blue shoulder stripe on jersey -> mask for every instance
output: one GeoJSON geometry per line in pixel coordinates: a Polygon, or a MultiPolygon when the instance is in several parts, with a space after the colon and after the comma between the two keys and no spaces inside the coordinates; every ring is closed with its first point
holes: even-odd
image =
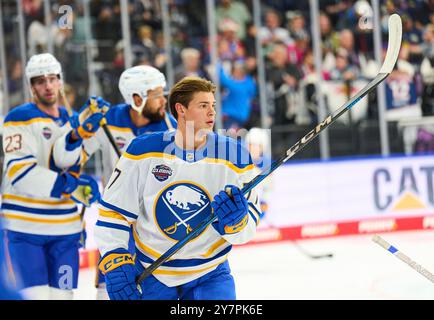
{"type": "Polygon", "coordinates": [[[140,155],[151,152],[163,152],[168,144],[172,142],[173,132],[166,131],[164,132],[155,132],[142,135],[133,139],[127,149],[126,152],[132,155],[140,155]]]}
{"type": "Polygon", "coordinates": [[[127,104],[118,104],[110,107],[108,111],[105,116],[108,125],[111,125],[123,128],[131,128],[132,123],[130,118],[129,111],[130,106],[127,104]]]}
{"type": "Polygon", "coordinates": [[[65,108],[61,107],[59,110],[60,115],[58,118],[50,116],[45,113],[38,108],[35,103],[27,103],[18,106],[12,109],[6,116],[3,123],[11,122],[26,121],[30,120],[34,118],[50,118],[57,122],[60,120],[62,127],[67,121],[68,123],[69,118],[68,114],[65,108]]]}
{"type": "Polygon", "coordinates": [[[106,227],[109,228],[121,230],[129,232],[130,230],[130,228],[126,226],[116,224],[112,223],[110,223],[98,220],[96,224],[96,226],[106,227]]]}
{"type": "Polygon", "coordinates": [[[25,121],[30,120],[34,118],[41,117],[46,117],[46,115],[40,110],[36,107],[36,104],[32,103],[27,103],[15,107],[11,110],[9,112],[6,116],[4,120],[4,124],[5,123],[12,121],[12,122],[19,121],[25,121]]]}
{"type": "Polygon", "coordinates": [[[100,204],[107,208],[108,208],[119,213],[123,214],[123,215],[133,219],[137,219],[138,217],[138,215],[137,215],[126,210],[125,210],[113,205],[106,202],[101,199],[100,202],[100,204]]]}
{"type": "Polygon", "coordinates": [[[254,221],[257,226],[259,221],[258,220],[253,213],[249,210],[248,212],[250,216],[254,221]]]}
{"type": "Polygon", "coordinates": [[[7,169],[11,163],[12,164],[14,162],[23,160],[32,158],[37,159],[32,155],[27,155],[29,156],[25,156],[20,158],[16,158],[9,160],[6,166],[7,169]]]}
{"type": "Polygon", "coordinates": [[[152,152],[170,153],[186,161],[187,155],[189,153],[194,153],[194,161],[198,161],[204,158],[224,160],[230,162],[240,169],[243,169],[248,166],[253,164],[253,162],[249,152],[241,140],[237,140],[224,136],[218,135],[214,133],[209,134],[206,146],[195,151],[190,152],[179,148],[174,144],[175,131],[167,131],[163,132],[157,132],[144,135],[133,139],[126,151],[128,154],[136,156],[152,152]],[[168,145],[173,143],[173,147],[168,145]]]}
{"type": "Polygon", "coordinates": [[[68,209],[45,209],[31,208],[13,204],[6,203],[2,203],[2,207],[1,205],[2,210],[5,209],[13,210],[18,211],[29,213],[39,214],[50,215],[59,215],[75,213],[77,212],[77,207],[72,208],[68,209]]]}
{"type": "Polygon", "coordinates": [[[207,157],[210,158],[219,159],[228,161],[232,163],[237,167],[242,169],[254,163],[253,162],[251,156],[243,142],[240,138],[236,140],[230,137],[219,135],[215,133],[211,133],[208,137],[207,147],[208,149],[207,157]]]}
{"type": "Polygon", "coordinates": [[[34,163],[21,174],[12,181],[11,184],[13,185],[23,178],[26,175],[35,167],[36,167],[36,165],[38,164],[34,163]]]}
{"type": "MultiPolygon", "coordinates": [[[[168,267],[192,267],[199,266],[206,263],[210,262],[229,253],[232,248],[232,244],[214,256],[210,258],[204,259],[176,259],[168,261],[167,261],[161,265],[163,266],[168,267]]],[[[136,248],[136,250],[137,258],[142,261],[146,263],[153,264],[154,260],[143,254],[140,250],[141,249],[136,248]]]]}

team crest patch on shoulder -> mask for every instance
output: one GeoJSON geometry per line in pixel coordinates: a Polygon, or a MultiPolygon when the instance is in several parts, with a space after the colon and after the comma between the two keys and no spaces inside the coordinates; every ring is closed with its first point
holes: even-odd
{"type": "Polygon", "coordinates": [[[159,194],[156,200],[154,213],[157,225],[165,236],[175,241],[179,241],[187,234],[191,232],[206,218],[212,214],[210,196],[202,187],[192,183],[183,181],[185,182],[174,183],[166,187],[159,194]]]}
{"type": "Polygon", "coordinates": [[[121,151],[125,146],[126,142],[126,139],[123,137],[119,136],[115,138],[116,145],[118,146],[121,151]]]}
{"type": "Polygon", "coordinates": [[[50,128],[46,127],[44,127],[42,131],[42,133],[45,139],[46,138],[47,140],[51,138],[52,134],[52,130],[50,128]]]}
{"type": "Polygon", "coordinates": [[[152,169],[152,173],[157,180],[161,182],[166,180],[172,175],[172,171],[173,172],[171,168],[165,165],[158,165],[152,169]]]}

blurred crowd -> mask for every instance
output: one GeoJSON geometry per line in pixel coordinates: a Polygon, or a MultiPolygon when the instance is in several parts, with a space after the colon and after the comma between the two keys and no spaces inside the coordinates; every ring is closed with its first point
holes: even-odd
{"type": "MultiPolygon", "coordinates": [[[[171,45],[175,82],[188,74],[209,78],[218,75],[221,83],[223,122],[225,128],[248,128],[261,126],[257,65],[256,39],[260,40],[265,67],[267,111],[266,122],[271,127],[287,125],[309,125],[317,122],[316,82],[317,78],[313,51],[309,1],[283,0],[261,0],[262,23],[258,31],[253,22],[253,0],[216,0],[216,19],[219,66],[210,68],[210,47],[206,11],[206,0],[169,0],[171,45]]],[[[90,83],[88,67],[94,72],[101,95],[112,103],[122,102],[117,85],[120,74],[124,69],[124,43],[122,36],[120,1],[106,0],[90,0],[91,34],[91,55],[86,57],[86,31],[83,12],[82,1],[52,1],[53,21],[51,32],[56,55],[63,65],[68,92],[75,106],[79,106],[86,99],[90,83]],[[64,4],[73,6],[73,29],[59,28],[57,22],[59,7],[64,4]]],[[[390,0],[380,2],[381,29],[384,55],[387,48],[387,21],[391,14],[398,13],[403,21],[403,42],[398,62],[388,84],[388,109],[391,121],[410,115],[434,115],[434,10],[434,0],[390,0]]],[[[373,9],[367,0],[319,0],[319,25],[322,44],[322,77],[343,87],[337,91],[325,90],[327,105],[331,110],[335,92],[348,95],[353,94],[352,86],[374,78],[379,68],[374,58],[373,35],[373,9]]],[[[133,57],[133,65],[148,64],[155,66],[167,75],[168,53],[165,48],[160,0],[130,0],[128,9],[133,57]]],[[[22,70],[19,48],[15,0],[3,4],[8,64],[8,82],[12,106],[22,102],[22,70]]],[[[42,0],[23,0],[28,55],[47,50],[47,41],[42,0]]],[[[375,119],[378,115],[376,99],[375,95],[369,97],[366,113],[361,119],[375,119]]]]}

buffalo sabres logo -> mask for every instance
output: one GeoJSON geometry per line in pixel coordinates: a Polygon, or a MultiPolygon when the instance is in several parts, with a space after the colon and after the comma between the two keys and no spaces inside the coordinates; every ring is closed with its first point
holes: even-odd
{"type": "Polygon", "coordinates": [[[210,196],[200,187],[191,183],[184,182],[170,185],[160,193],[157,199],[155,207],[155,216],[157,224],[162,232],[167,236],[173,240],[178,241],[197,227],[199,223],[211,214],[210,196]]]}
{"type": "Polygon", "coordinates": [[[51,138],[52,134],[52,130],[50,128],[46,127],[44,127],[42,131],[43,136],[44,136],[47,140],[51,138]]]}

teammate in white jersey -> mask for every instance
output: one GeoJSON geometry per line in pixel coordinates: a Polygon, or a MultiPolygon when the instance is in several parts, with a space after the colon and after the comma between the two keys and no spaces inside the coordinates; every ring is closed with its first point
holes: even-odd
{"type": "MultiPolygon", "coordinates": [[[[4,219],[6,234],[5,240],[6,250],[9,254],[17,283],[26,298],[37,299],[72,299],[72,289],[77,287],[79,259],[78,249],[82,225],[81,218],[75,202],[90,204],[100,198],[97,183],[89,176],[80,174],[79,162],[66,170],[61,170],[52,157],[55,141],[71,130],[69,112],[58,103],[62,82],[62,72],[60,64],[52,54],[45,53],[32,56],[27,63],[25,71],[34,101],[13,108],[4,119],[3,146],[5,155],[3,175],[1,215],[4,219]],[[90,194],[83,193],[87,187],[90,194]]],[[[80,136],[91,136],[98,128],[102,114],[96,114],[74,127],[74,133],[80,136]]]]}
{"type": "MultiPolygon", "coordinates": [[[[116,143],[117,147],[121,152],[125,151],[132,139],[140,135],[160,131],[164,131],[176,128],[176,121],[171,115],[166,112],[166,105],[167,101],[165,95],[166,80],[164,74],[157,69],[151,66],[140,65],[127,69],[120,75],[119,86],[120,91],[123,96],[125,103],[114,106],[113,105],[105,115],[108,127],[116,143]]],[[[103,129],[99,129],[96,133],[94,137],[83,141],[83,149],[85,153],[85,158],[89,157],[98,150],[102,151],[103,174],[102,181],[103,186],[105,186],[112,173],[119,158],[115,150],[111,144],[103,129]]],[[[67,149],[68,142],[73,144],[74,140],[60,139],[58,143],[64,144],[65,152],[59,152],[56,155],[63,164],[69,166],[79,160],[80,153],[70,154],[67,149]]],[[[97,299],[108,299],[104,283],[104,278],[101,274],[95,282],[98,288],[97,295],[97,299]]],[[[132,238],[130,247],[132,255],[134,252],[134,242],[132,238]]]]}
{"type": "Polygon", "coordinates": [[[95,229],[95,238],[102,257],[99,264],[100,270],[105,274],[108,293],[111,299],[235,299],[235,285],[226,259],[233,244],[245,243],[254,237],[261,215],[258,198],[254,190],[247,195],[247,199],[242,195],[239,188],[252,179],[254,166],[248,151],[239,141],[212,133],[215,117],[215,86],[207,80],[194,77],[185,77],[173,87],[169,96],[170,109],[178,122],[178,130],[149,134],[134,139],[118,163],[109,181],[100,204],[99,216],[95,229]],[[140,273],[179,240],[198,226],[213,211],[218,216],[217,220],[143,281],[140,294],[135,281],[140,273]],[[128,250],[130,224],[132,224],[137,256],[135,263],[128,250]],[[225,191],[228,187],[231,192],[232,198],[225,191]]]}

